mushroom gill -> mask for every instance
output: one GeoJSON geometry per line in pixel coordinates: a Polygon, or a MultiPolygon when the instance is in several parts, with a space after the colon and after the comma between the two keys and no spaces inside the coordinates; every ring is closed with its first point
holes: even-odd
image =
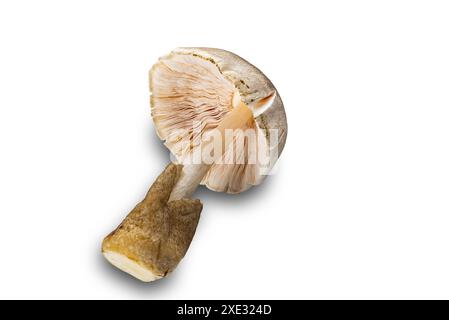
{"type": "MultiPolygon", "coordinates": [[[[172,54],[163,57],[155,64],[150,72],[150,82],[152,115],[158,135],[180,163],[184,164],[192,160],[196,149],[199,148],[207,135],[215,129],[226,114],[242,102],[239,92],[233,83],[222,72],[214,60],[194,54],[172,54]]],[[[258,123],[252,119],[242,128],[233,132],[233,140],[232,147],[226,150],[217,162],[212,165],[200,183],[206,185],[209,189],[220,192],[237,193],[244,191],[253,185],[259,184],[262,179],[262,173],[258,159],[258,155],[266,153],[268,149],[265,133],[259,128],[258,123]]]]}

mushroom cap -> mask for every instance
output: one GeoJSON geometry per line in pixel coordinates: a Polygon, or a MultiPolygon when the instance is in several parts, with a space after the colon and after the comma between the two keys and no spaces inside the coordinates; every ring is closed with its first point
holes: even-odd
{"type": "Polygon", "coordinates": [[[251,151],[243,152],[239,149],[227,150],[220,161],[211,166],[201,183],[213,191],[233,193],[239,193],[246,190],[252,186],[260,184],[276,162],[284,147],[287,135],[287,120],[281,97],[272,83],[260,70],[239,56],[226,50],[211,48],[177,48],[167,55],[160,58],[150,71],[151,111],[157,134],[180,163],[185,163],[201,143],[204,135],[216,128],[221,119],[241,101],[253,111],[254,121],[235,135],[234,140],[244,141],[245,148],[251,144],[251,138],[245,134],[247,128],[256,132],[254,153],[265,155],[269,160],[264,163],[251,161],[251,151]],[[188,143],[184,140],[187,134],[188,143]]]}

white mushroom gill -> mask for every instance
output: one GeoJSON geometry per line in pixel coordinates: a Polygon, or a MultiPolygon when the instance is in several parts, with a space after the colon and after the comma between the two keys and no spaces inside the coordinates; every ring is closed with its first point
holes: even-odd
{"type": "MultiPolygon", "coordinates": [[[[193,54],[176,54],[172,53],[162,58],[155,64],[150,72],[150,81],[152,109],[152,115],[158,135],[169,149],[176,157],[178,162],[184,164],[192,160],[192,156],[197,148],[201,146],[204,136],[216,128],[225,115],[239,104],[243,103],[239,93],[233,82],[228,79],[213,60],[193,54]]],[[[209,189],[220,192],[237,193],[244,191],[262,181],[262,172],[258,157],[268,153],[268,144],[265,133],[260,129],[257,121],[252,121],[234,132],[232,147],[228,148],[217,163],[213,164],[202,179],[201,184],[206,185],[209,189]]],[[[270,107],[276,95],[272,93],[266,99],[262,99],[249,107],[257,116],[270,107]]]]}

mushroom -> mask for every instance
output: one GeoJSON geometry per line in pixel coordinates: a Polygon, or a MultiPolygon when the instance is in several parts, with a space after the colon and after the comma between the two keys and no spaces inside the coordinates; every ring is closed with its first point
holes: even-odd
{"type": "Polygon", "coordinates": [[[152,281],[163,277],[172,271],[184,256],[190,244],[197,226],[202,208],[200,200],[189,199],[200,184],[214,191],[238,194],[261,182],[273,167],[285,144],[287,133],[287,123],[282,101],[271,81],[258,69],[242,58],[226,50],[207,48],[177,48],[157,62],[150,71],[151,112],[157,133],[174,156],[174,164],[169,164],[153,185],[144,200],[134,208],[117,229],[104,239],[102,249],[104,256],[111,264],[143,281],[152,281]]]}

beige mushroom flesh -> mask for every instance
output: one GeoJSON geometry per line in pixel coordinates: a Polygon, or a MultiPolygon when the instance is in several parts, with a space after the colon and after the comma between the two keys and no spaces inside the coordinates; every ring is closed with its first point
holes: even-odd
{"type": "Polygon", "coordinates": [[[102,250],[105,257],[111,264],[141,280],[147,282],[162,278],[173,270],[186,253],[194,234],[202,208],[200,201],[189,199],[200,184],[214,191],[237,194],[261,183],[277,160],[285,144],[287,133],[287,120],[281,99],[272,83],[261,71],[245,60],[226,50],[207,48],[177,48],[157,62],[150,71],[151,112],[157,133],[174,156],[176,165],[169,165],[152,186],[147,196],[103,242],[102,250]]]}

